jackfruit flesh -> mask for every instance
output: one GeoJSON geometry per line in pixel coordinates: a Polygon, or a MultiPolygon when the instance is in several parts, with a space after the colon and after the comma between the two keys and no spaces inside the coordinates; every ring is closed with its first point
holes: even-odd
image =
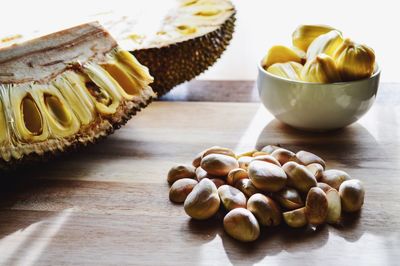
{"type": "Polygon", "coordinates": [[[312,42],[308,48],[307,53],[307,60],[311,60],[320,54],[325,54],[331,56],[335,53],[336,49],[342,44],[344,40],[342,35],[339,31],[335,30],[333,30],[325,34],[323,34],[318,37],[312,42]]]}
{"type": "Polygon", "coordinates": [[[84,145],[110,133],[124,123],[133,114],[149,103],[155,95],[149,85],[153,80],[146,67],[142,66],[131,54],[118,47],[114,39],[98,23],[89,23],[13,46],[0,49],[0,169],[12,167],[16,162],[27,161],[33,156],[59,152],[78,145],[84,145]]]}
{"type": "Polygon", "coordinates": [[[337,67],[342,79],[345,81],[356,80],[365,78],[369,77],[373,74],[375,67],[375,54],[373,50],[366,45],[354,43],[350,39],[346,39],[342,44],[336,51],[333,57],[334,57],[337,67]]]}
{"type": "Polygon", "coordinates": [[[268,67],[267,72],[268,72],[277,76],[282,77],[287,79],[296,80],[298,81],[301,80],[301,72],[304,66],[296,62],[287,62],[285,63],[276,63],[268,67]]]}
{"type": "Polygon", "coordinates": [[[292,41],[294,46],[290,48],[286,46],[280,45],[273,46],[268,52],[261,62],[262,67],[268,72],[277,76],[292,80],[320,83],[330,83],[356,80],[370,77],[374,72],[376,68],[375,55],[374,51],[366,45],[354,43],[349,39],[344,39],[341,32],[329,26],[319,25],[300,25],[292,35],[292,41]]]}
{"type": "Polygon", "coordinates": [[[296,28],[296,29],[292,34],[292,42],[294,46],[306,52],[310,44],[318,37],[323,34],[325,34],[335,29],[329,26],[325,25],[301,25],[296,28]]]}
{"type": "Polygon", "coordinates": [[[334,60],[329,55],[323,54],[319,54],[311,60],[306,63],[303,68],[301,74],[301,79],[304,81],[318,83],[329,83],[340,82],[341,80],[339,73],[334,60]]]}
{"type": "Polygon", "coordinates": [[[292,61],[293,62],[301,63],[302,59],[300,55],[294,50],[288,47],[281,45],[275,45],[269,49],[267,55],[263,58],[262,62],[262,66],[266,69],[267,69],[272,65],[276,63],[284,63],[292,61]]]}

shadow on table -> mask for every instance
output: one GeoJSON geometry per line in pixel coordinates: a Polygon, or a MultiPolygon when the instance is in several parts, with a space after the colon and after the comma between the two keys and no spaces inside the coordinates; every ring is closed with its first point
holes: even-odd
{"type": "Polygon", "coordinates": [[[357,123],[342,129],[332,131],[316,133],[317,132],[308,132],[299,130],[286,125],[275,119],[265,127],[259,136],[257,141],[256,148],[260,149],[266,145],[271,144],[275,144],[294,151],[305,150],[312,152],[319,155],[327,161],[328,167],[330,163],[335,163],[352,168],[359,167],[362,162],[371,158],[371,154],[382,152],[382,148],[378,145],[374,137],[364,127],[357,123]]]}
{"type": "MultiPolygon", "coordinates": [[[[359,226],[359,215],[347,215],[340,226],[333,227],[328,225],[324,225],[314,228],[309,227],[293,229],[282,223],[280,226],[271,228],[261,228],[260,238],[253,242],[247,243],[240,242],[232,238],[223,231],[223,214],[218,213],[217,217],[204,221],[189,220],[188,225],[188,231],[201,239],[202,245],[213,240],[218,236],[221,238],[224,250],[228,258],[233,265],[251,265],[259,262],[265,258],[274,256],[284,252],[290,253],[307,252],[323,247],[328,242],[329,234],[333,233],[341,237],[350,242],[356,241],[362,236],[363,232],[359,226]]],[[[215,250],[209,250],[210,253],[218,251],[215,250]]],[[[209,249],[215,249],[210,246],[209,249]]]]}
{"type": "Polygon", "coordinates": [[[62,180],[69,176],[78,180],[83,178],[93,171],[90,163],[83,167],[85,160],[98,160],[105,156],[96,145],[85,148],[78,152],[56,156],[49,161],[21,166],[11,171],[1,173],[0,178],[0,251],[0,265],[28,264],[40,259],[51,246],[51,240],[63,227],[74,214],[74,202],[68,202],[68,198],[73,194],[75,183],[62,180]]]}

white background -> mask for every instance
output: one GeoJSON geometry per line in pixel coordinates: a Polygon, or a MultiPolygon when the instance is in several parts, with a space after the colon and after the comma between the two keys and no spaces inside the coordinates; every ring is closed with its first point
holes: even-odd
{"type": "MultiPolygon", "coordinates": [[[[344,0],[328,1],[316,0],[300,1],[278,0],[274,1],[262,0],[233,0],[238,12],[236,31],[231,45],[220,61],[212,68],[199,78],[206,79],[256,79],[256,65],[269,47],[275,44],[290,44],[290,35],[297,25],[307,23],[327,24],[342,30],[345,35],[359,42],[365,43],[375,50],[378,62],[382,69],[382,80],[386,82],[400,82],[400,37],[400,9],[398,1],[383,0],[377,1],[356,1],[344,0]]],[[[112,9],[122,10],[127,14],[134,15],[144,8],[150,10],[168,2],[164,0],[79,0],[58,1],[42,0],[28,1],[15,0],[11,1],[2,1],[0,21],[0,37],[11,33],[25,31],[29,28],[40,28],[59,29],[60,25],[64,27],[76,24],[79,19],[85,16],[112,9]]]]}

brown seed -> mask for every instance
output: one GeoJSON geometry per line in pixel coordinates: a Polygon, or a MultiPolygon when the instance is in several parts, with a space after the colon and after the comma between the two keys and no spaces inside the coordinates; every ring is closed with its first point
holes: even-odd
{"type": "Polygon", "coordinates": [[[210,154],[202,158],[201,164],[201,168],[202,168],[209,174],[215,176],[227,176],[227,175],[231,170],[239,167],[239,165],[238,161],[234,158],[233,157],[221,154],[210,154]]]}
{"type": "Polygon", "coordinates": [[[286,149],[281,148],[277,148],[279,149],[274,150],[271,155],[277,159],[281,165],[283,165],[288,162],[294,159],[295,159],[295,153],[286,149]]]}
{"type": "Polygon", "coordinates": [[[227,184],[234,186],[237,181],[241,179],[248,179],[248,172],[245,170],[241,168],[236,168],[232,170],[228,173],[227,180],[227,184]]]}
{"type": "Polygon", "coordinates": [[[249,197],[257,193],[262,192],[256,188],[250,179],[240,179],[235,183],[235,187],[241,191],[247,196],[245,197],[249,197]]]}
{"type": "Polygon", "coordinates": [[[217,146],[213,146],[215,147],[212,147],[203,151],[202,158],[206,157],[207,155],[214,154],[220,154],[232,157],[236,159],[236,155],[235,154],[231,149],[217,146]]]}
{"type": "Polygon", "coordinates": [[[226,183],[223,179],[217,178],[213,178],[211,179],[210,179],[216,186],[218,188],[221,186],[226,184],[226,183]]]}
{"type": "Polygon", "coordinates": [[[173,183],[173,184],[170,189],[169,195],[169,199],[174,202],[179,203],[183,203],[188,195],[198,183],[196,180],[187,178],[183,178],[185,179],[180,179],[173,183]]]}
{"type": "Polygon", "coordinates": [[[318,163],[313,163],[306,166],[309,171],[313,174],[317,181],[320,181],[322,177],[324,171],[324,167],[318,163]]]}
{"type": "Polygon", "coordinates": [[[351,179],[350,175],[349,175],[345,172],[341,170],[331,169],[332,170],[327,170],[323,172],[322,177],[320,181],[329,185],[337,190],[339,190],[340,185],[345,181],[351,179]]]}
{"type": "Polygon", "coordinates": [[[215,185],[212,181],[207,178],[204,178],[197,184],[189,194],[184,202],[184,209],[187,214],[191,217],[195,219],[202,220],[207,219],[211,217],[218,211],[220,204],[220,200],[217,189],[215,185]]]}
{"type": "Polygon", "coordinates": [[[361,181],[356,179],[352,179],[354,180],[347,180],[343,182],[340,186],[339,190],[339,194],[341,199],[342,209],[346,212],[355,212],[360,210],[364,202],[364,200],[365,192],[364,187],[361,181]]]}
{"type": "Polygon", "coordinates": [[[253,157],[247,156],[243,156],[238,159],[239,167],[243,169],[247,170],[248,168],[249,163],[253,160],[253,157]]]}
{"type": "Polygon", "coordinates": [[[250,242],[255,240],[259,237],[260,231],[259,225],[256,218],[254,216],[249,210],[242,208],[237,208],[230,211],[224,218],[223,223],[224,229],[228,235],[240,241],[246,242],[250,242]]]}
{"type": "Polygon", "coordinates": [[[341,213],[341,200],[339,194],[337,190],[333,188],[332,188],[325,192],[327,193],[326,194],[328,203],[328,212],[326,220],[327,223],[331,224],[335,224],[339,222],[340,221],[341,213]]]}
{"type": "Polygon", "coordinates": [[[321,165],[325,170],[325,161],[318,156],[310,152],[304,151],[300,151],[296,153],[296,156],[297,162],[301,164],[306,166],[311,164],[313,163],[317,163],[321,165]]]}
{"type": "Polygon", "coordinates": [[[237,158],[244,157],[244,156],[248,156],[252,157],[253,154],[259,151],[255,149],[253,150],[242,153],[238,155],[237,154],[237,158]]]}
{"type": "Polygon", "coordinates": [[[195,168],[198,168],[200,165],[203,153],[204,152],[201,152],[193,159],[192,164],[195,168]]]}
{"type": "Polygon", "coordinates": [[[254,157],[266,155],[271,155],[269,153],[261,151],[258,151],[254,153],[250,156],[254,157]]]}
{"type": "Polygon", "coordinates": [[[317,187],[321,188],[325,193],[329,190],[333,188],[332,187],[325,183],[319,182],[317,183],[317,187]]]}
{"type": "Polygon", "coordinates": [[[289,211],[283,213],[283,217],[287,225],[294,228],[304,227],[308,223],[307,220],[305,212],[305,207],[303,207],[298,209],[289,211]]]}
{"type": "Polygon", "coordinates": [[[222,154],[235,157],[235,155],[232,150],[225,148],[223,148],[218,146],[215,146],[211,147],[202,151],[203,152],[198,153],[194,160],[193,159],[192,165],[197,168],[200,166],[202,158],[209,154],[213,154],[211,153],[218,154],[222,154]]]}
{"type": "Polygon", "coordinates": [[[262,161],[252,161],[249,166],[248,173],[251,180],[255,187],[263,191],[270,192],[274,192],[278,191],[284,187],[286,183],[287,177],[284,171],[278,166],[274,164],[262,161]]]}
{"type": "Polygon", "coordinates": [[[280,148],[279,146],[272,145],[268,145],[264,147],[261,150],[262,152],[266,152],[267,154],[271,154],[276,150],[280,148]]]}
{"type": "Polygon", "coordinates": [[[203,168],[199,167],[195,169],[197,170],[195,171],[197,180],[200,181],[204,178],[208,178],[211,179],[216,178],[212,176],[207,173],[203,168]]]}
{"type": "Polygon", "coordinates": [[[281,164],[278,162],[279,161],[272,156],[270,155],[261,155],[259,156],[255,156],[252,161],[262,161],[271,163],[276,165],[280,167],[281,167],[281,164]]]}
{"type": "Polygon", "coordinates": [[[254,214],[260,224],[264,226],[276,226],[280,224],[282,217],[279,206],[270,198],[260,193],[256,193],[250,197],[247,203],[247,209],[254,214]]]}
{"type": "Polygon", "coordinates": [[[187,178],[195,179],[196,175],[195,173],[195,169],[192,165],[177,164],[170,169],[167,176],[167,180],[170,185],[172,185],[175,181],[180,179],[187,178]]]}
{"type": "Polygon", "coordinates": [[[218,188],[218,192],[221,202],[225,208],[225,209],[229,211],[236,208],[241,208],[239,207],[245,208],[246,206],[246,198],[244,194],[239,190],[229,185],[222,185],[222,186],[218,188]]]}
{"type": "Polygon", "coordinates": [[[286,187],[276,193],[275,197],[281,206],[286,209],[291,210],[297,209],[303,207],[304,203],[299,192],[293,188],[286,187]]]}
{"type": "Polygon", "coordinates": [[[305,208],[306,216],[309,223],[313,225],[318,225],[323,224],[326,220],[328,213],[328,202],[326,194],[323,190],[317,187],[314,187],[309,190],[307,196],[305,208]]]}
{"type": "Polygon", "coordinates": [[[311,189],[309,188],[315,187],[317,186],[317,182],[315,178],[306,167],[295,162],[291,161],[292,162],[288,162],[281,168],[284,170],[288,177],[288,185],[293,187],[300,191],[301,192],[306,193],[311,189]]]}

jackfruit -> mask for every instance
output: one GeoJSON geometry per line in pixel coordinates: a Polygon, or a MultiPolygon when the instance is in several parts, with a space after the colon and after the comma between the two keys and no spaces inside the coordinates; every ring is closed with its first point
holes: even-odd
{"type": "Polygon", "coordinates": [[[269,49],[267,55],[263,58],[262,63],[263,68],[267,70],[270,66],[276,63],[284,63],[292,61],[294,62],[301,63],[303,61],[301,57],[297,52],[290,48],[282,45],[275,45],[269,49]]]}
{"type": "Polygon", "coordinates": [[[323,54],[319,54],[311,60],[307,62],[304,66],[302,70],[301,75],[302,80],[310,82],[321,83],[329,83],[340,82],[341,80],[339,73],[334,60],[329,55],[323,54]]]}
{"type": "Polygon", "coordinates": [[[296,29],[292,34],[292,42],[295,47],[297,47],[305,52],[306,52],[309,46],[314,40],[316,38],[321,35],[329,32],[336,29],[326,25],[301,25],[296,28],[296,29]]]}
{"type": "Polygon", "coordinates": [[[147,68],[140,64],[129,52],[122,50],[108,32],[97,23],[88,23],[22,43],[0,49],[0,169],[9,169],[19,164],[31,161],[35,158],[43,158],[49,155],[61,152],[80,145],[85,145],[111,133],[122,125],[134,114],[149,103],[156,95],[148,85],[154,80],[150,75],[147,68]]]}
{"type": "Polygon", "coordinates": [[[175,1],[175,6],[166,12],[160,26],[155,33],[146,32],[142,34],[146,37],[137,42],[127,37],[126,32],[134,32],[141,29],[130,28],[131,23],[122,22],[126,25],[121,27],[119,32],[115,32],[111,31],[121,45],[132,53],[140,62],[148,67],[154,79],[152,87],[160,97],[177,85],[194,78],[205,71],[219,59],[227,47],[233,35],[235,23],[235,9],[232,3],[228,0],[204,0],[192,1],[175,1]]]}
{"type": "MultiPolygon", "coordinates": [[[[146,0],[154,2],[127,13],[114,11],[106,12],[79,19],[83,22],[95,19],[99,21],[116,39],[121,48],[131,52],[141,63],[149,68],[150,74],[154,77],[154,81],[151,85],[154,90],[160,97],[177,85],[194,78],[205,71],[219,59],[229,44],[234,32],[236,10],[230,0],[146,0]]],[[[40,33],[42,29],[31,29],[27,28],[27,32],[21,34],[30,38],[40,33]]],[[[20,42],[26,38],[17,37],[15,42],[20,42]]],[[[0,48],[2,43],[0,39],[0,48]]]]}
{"type": "Polygon", "coordinates": [[[307,53],[307,60],[311,60],[320,54],[325,54],[331,56],[335,53],[336,49],[342,44],[344,40],[341,33],[337,30],[333,30],[325,34],[323,34],[318,37],[312,42],[308,48],[307,53]]]}
{"type": "Polygon", "coordinates": [[[296,80],[298,81],[301,80],[301,72],[304,66],[296,62],[287,62],[285,63],[276,63],[267,68],[267,72],[287,79],[296,80]]]}
{"type": "Polygon", "coordinates": [[[370,77],[373,74],[375,66],[375,54],[373,50],[366,45],[354,43],[350,39],[346,39],[340,47],[336,51],[333,57],[336,63],[337,67],[342,79],[346,81],[356,80],[370,77]]]}

